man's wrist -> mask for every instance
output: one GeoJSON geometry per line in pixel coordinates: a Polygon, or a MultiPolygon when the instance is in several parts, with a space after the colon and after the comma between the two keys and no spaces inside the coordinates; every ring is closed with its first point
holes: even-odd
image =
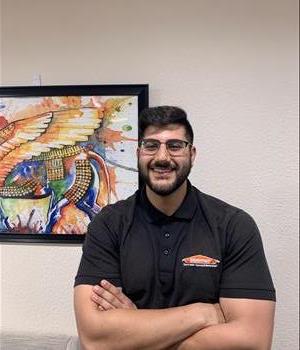
{"type": "Polygon", "coordinates": [[[167,349],[168,350],[185,350],[198,349],[199,345],[193,335],[194,335],[203,329],[211,326],[220,324],[225,322],[223,314],[219,304],[200,303],[191,304],[186,306],[189,312],[188,317],[195,320],[194,328],[196,326],[197,330],[189,337],[167,349]]]}
{"type": "Polygon", "coordinates": [[[219,305],[217,304],[201,303],[196,303],[198,315],[199,325],[199,330],[207,327],[223,323],[225,322],[224,317],[221,310],[219,305]]]}

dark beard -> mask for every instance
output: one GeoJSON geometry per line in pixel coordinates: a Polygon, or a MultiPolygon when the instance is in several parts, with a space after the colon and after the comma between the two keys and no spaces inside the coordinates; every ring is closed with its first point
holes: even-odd
{"type": "Polygon", "coordinates": [[[189,162],[183,165],[176,177],[175,181],[167,186],[165,185],[162,186],[152,183],[149,176],[149,172],[152,167],[171,168],[177,171],[179,167],[173,167],[169,162],[161,161],[156,162],[147,167],[147,171],[144,171],[140,165],[140,161],[138,164],[138,167],[141,180],[156,194],[162,196],[167,196],[176,191],[185,181],[188,177],[190,173],[191,169],[191,158],[189,158],[189,162]]]}

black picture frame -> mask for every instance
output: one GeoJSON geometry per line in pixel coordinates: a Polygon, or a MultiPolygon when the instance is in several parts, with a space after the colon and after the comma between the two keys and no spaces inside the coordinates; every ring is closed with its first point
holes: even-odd
{"type": "MultiPolygon", "coordinates": [[[[1,111],[6,107],[3,101],[12,101],[13,104],[25,98],[42,99],[44,104],[51,104],[54,100],[67,98],[71,99],[74,98],[74,101],[69,103],[77,103],[78,99],[83,99],[93,97],[93,101],[101,99],[108,101],[107,99],[125,101],[128,96],[128,102],[132,97],[137,109],[137,118],[141,110],[148,107],[149,91],[148,84],[124,84],[120,85],[70,85],[62,86],[58,85],[48,86],[27,86],[5,87],[0,87],[0,171],[6,167],[9,162],[9,169],[15,163],[9,159],[7,162],[7,156],[12,154],[11,159],[18,159],[20,152],[17,147],[21,148],[21,141],[16,136],[10,137],[13,135],[14,129],[19,130],[15,126],[19,120],[17,116],[13,121],[7,121],[1,111]]],[[[24,229],[21,224],[22,232],[17,232],[18,227],[14,223],[13,229],[5,229],[5,223],[7,223],[8,218],[4,212],[4,205],[7,201],[7,190],[10,196],[16,196],[13,198],[19,198],[19,190],[14,191],[14,186],[10,183],[6,186],[7,177],[8,179],[7,171],[2,170],[4,174],[0,185],[0,202],[2,197],[4,201],[0,203],[1,219],[2,225],[0,228],[0,242],[17,243],[44,243],[79,244],[83,242],[85,234],[66,233],[62,234],[57,233],[33,232],[30,228],[24,229]],[[4,175],[6,176],[4,181],[4,175]]],[[[36,141],[44,133],[42,130],[48,121],[41,121],[37,128],[40,134],[40,136],[34,135],[36,141]]],[[[48,107],[48,112],[43,112],[43,107],[35,107],[42,109],[41,116],[51,112],[53,116],[53,108],[45,106],[46,111],[48,107]]],[[[108,112],[102,106],[101,113],[103,120],[107,119],[108,112]]],[[[21,169],[23,173],[20,176],[17,170],[13,180],[19,181],[18,175],[21,179],[25,170],[21,169]]],[[[31,124],[28,116],[27,130],[31,131],[35,128],[31,124]]],[[[16,206],[13,208],[14,200],[9,201],[8,208],[12,208],[16,210],[16,206]]],[[[30,105],[27,105],[29,111],[23,111],[23,115],[30,115],[30,105]]],[[[16,164],[19,166],[29,159],[27,158],[16,164]]],[[[26,198],[30,198],[30,194],[21,194],[26,198]]],[[[13,168],[9,173],[10,178],[12,174],[15,168],[13,168]]],[[[124,108],[116,105],[116,110],[124,108]]],[[[35,154],[30,160],[37,159],[35,154]]],[[[90,114],[97,113],[93,109],[90,114]]],[[[33,138],[29,135],[31,139],[28,141],[28,145],[33,138]]],[[[108,113],[114,113],[112,108],[108,113]]],[[[25,187],[31,187],[25,182],[25,187]]],[[[29,228],[30,217],[27,222],[29,228]]],[[[53,177],[54,169],[51,169],[53,177]]],[[[43,198],[42,194],[37,198],[43,198]]],[[[135,129],[139,130],[137,124],[135,129]]],[[[35,147],[37,148],[38,143],[36,142],[35,147]]],[[[39,153],[48,153],[44,151],[39,153]]],[[[56,148],[49,148],[52,150],[56,148]]]]}

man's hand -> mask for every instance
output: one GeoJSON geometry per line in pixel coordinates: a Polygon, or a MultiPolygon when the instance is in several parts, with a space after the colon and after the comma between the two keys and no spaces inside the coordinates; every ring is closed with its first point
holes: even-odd
{"type": "Polygon", "coordinates": [[[220,317],[217,310],[213,304],[195,303],[187,305],[162,309],[136,309],[135,305],[125,296],[120,289],[101,281],[100,285],[101,289],[99,300],[102,312],[97,306],[100,305],[93,301],[92,295],[96,294],[93,290],[93,286],[89,285],[77,285],[74,290],[74,303],[76,319],[80,339],[83,348],[90,349],[124,349],[131,350],[150,349],[155,350],[162,349],[166,349],[185,340],[202,329],[219,323],[220,317]]]}
{"type": "MultiPolygon", "coordinates": [[[[99,310],[104,311],[115,309],[137,309],[136,305],[122,292],[122,288],[116,287],[112,284],[106,280],[102,280],[99,284],[94,286],[92,290],[91,298],[93,302],[97,304],[99,310]]],[[[224,316],[219,304],[197,303],[199,310],[203,312],[207,315],[206,322],[207,326],[215,325],[225,323],[224,316]]]]}
{"type": "Polygon", "coordinates": [[[112,284],[106,280],[102,280],[99,284],[94,286],[93,288],[91,297],[92,301],[96,303],[101,311],[105,311],[113,309],[137,309],[136,305],[123,293],[121,287],[116,287],[112,284]]]}

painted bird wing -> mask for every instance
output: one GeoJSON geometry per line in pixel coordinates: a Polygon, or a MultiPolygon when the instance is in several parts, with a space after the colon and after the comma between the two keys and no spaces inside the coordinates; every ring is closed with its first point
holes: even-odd
{"type": "Polygon", "coordinates": [[[47,152],[54,148],[62,148],[68,145],[73,145],[78,142],[87,141],[89,136],[93,134],[94,130],[100,127],[101,119],[96,108],[74,107],[52,112],[50,119],[39,120],[40,130],[37,126],[32,133],[28,133],[30,129],[29,125],[25,131],[21,128],[24,124],[17,124],[19,121],[14,124],[20,127],[20,131],[15,133],[14,141],[6,141],[5,154],[0,163],[0,187],[4,182],[6,177],[15,166],[24,160],[29,160],[34,156],[38,156],[43,152],[47,152]],[[29,137],[25,141],[26,131],[29,137]],[[12,145],[12,150],[6,145],[12,145]],[[34,139],[33,135],[37,136],[34,139]]]}
{"type": "Polygon", "coordinates": [[[16,121],[9,124],[7,126],[0,130],[0,161],[9,153],[13,150],[18,147],[22,144],[35,139],[41,135],[47,128],[52,118],[52,113],[48,112],[50,113],[45,113],[32,117],[16,121]]]}

